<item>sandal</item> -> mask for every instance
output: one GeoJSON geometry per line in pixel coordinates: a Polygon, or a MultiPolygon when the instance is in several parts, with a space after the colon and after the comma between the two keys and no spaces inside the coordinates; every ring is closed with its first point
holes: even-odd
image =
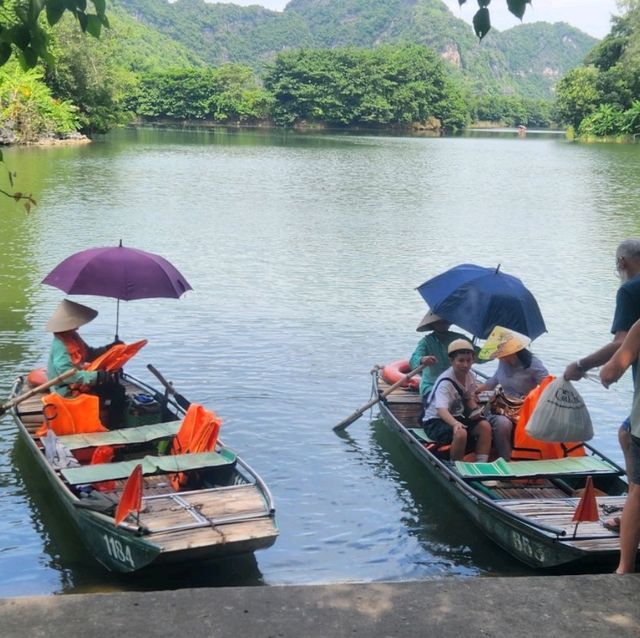
{"type": "Polygon", "coordinates": [[[616,516],[611,518],[603,520],[602,523],[605,528],[615,533],[619,533],[620,529],[620,517],[616,516]]]}

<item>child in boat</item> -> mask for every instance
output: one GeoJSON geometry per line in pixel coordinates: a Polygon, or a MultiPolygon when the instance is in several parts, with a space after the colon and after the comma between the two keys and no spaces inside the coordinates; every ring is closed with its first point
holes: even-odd
{"type": "Polygon", "coordinates": [[[438,377],[429,396],[423,419],[423,426],[426,434],[433,440],[442,445],[451,444],[450,457],[452,461],[464,459],[469,435],[476,439],[476,462],[487,462],[491,444],[491,425],[479,415],[473,416],[473,411],[477,409],[475,397],[477,385],[471,370],[475,354],[473,345],[465,339],[456,339],[448,345],[448,357],[451,366],[438,377]]]}

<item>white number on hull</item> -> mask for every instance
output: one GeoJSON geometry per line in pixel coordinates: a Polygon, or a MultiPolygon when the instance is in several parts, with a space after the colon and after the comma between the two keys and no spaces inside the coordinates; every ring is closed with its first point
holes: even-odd
{"type": "Polygon", "coordinates": [[[544,548],[535,542],[532,543],[529,538],[515,531],[511,531],[514,548],[519,552],[543,564],[544,564],[546,558],[544,548]]]}
{"type": "Polygon", "coordinates": [[[130,548],[128,545],[124,545],[116,538],[114,538],[105,534],[103,537],[110,557],[122,563],[127,563],[133,568],[135,568],[130,548]]]}

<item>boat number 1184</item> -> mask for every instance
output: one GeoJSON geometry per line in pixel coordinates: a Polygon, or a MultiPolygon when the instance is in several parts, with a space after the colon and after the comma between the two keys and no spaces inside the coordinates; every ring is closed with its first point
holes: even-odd
{"type": "Polygon", "coordinates": [[[135,566],[132,558],[130,546],[124,545],[118,539],[105,534],[103,537],[110,557],[122,563],[128,563],[133,569],[135,566]]]}
{"type": "Polygon", "coordinates": [[[512,533],[513,547],[519,552],[542,563],[545,561],[545,554],[544,549],[536,543],[531,543],[529,538],[513,530],[512,533]]]}

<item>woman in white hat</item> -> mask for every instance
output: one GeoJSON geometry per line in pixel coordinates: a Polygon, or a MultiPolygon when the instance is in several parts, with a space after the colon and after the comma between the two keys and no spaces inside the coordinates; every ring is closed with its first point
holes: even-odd
{"type": "Polygon", "coordinates": [[[78,328],[92,321],[99,312],[86,306],[65,299],[60,303],[47,324],[46,330],[53,333],[53,340],[50,351],[47,369],[48,378],[53,378],[72,368],[77,370],[76,374],[66,379],[64,384],[53,386],[51,390],[63,396],[68,396],[74,391],[86,391],[98,385],[102,386],[98,392],[103,398],[107,397],[114,410],[123,410],[124,391],[107,373],[99,371],[89,371],[84,369],[87,364],[110,348],[113,344],[98,348],[89,347],[78,333],[78,328]]]}
{"type": "MultiPolygon", "coordinates": [[[[550,374],[543,363],[526,348],[530,341],[526,336],[512,332],[503,337],[498,348],[489,355],[489,359],[498,359],[499,363],[496,371],[493,376],[479,386],[478,391],[493,390],[500,384],[505,395],[510,398],[521,399],[542,382],[550,374]]],[[[514,422],[507,416],[500,414],[491,414],[488,419],[492,426],[494,447],[499,456],[509,461],[512,454],[512,434],[514,422]]]]}

